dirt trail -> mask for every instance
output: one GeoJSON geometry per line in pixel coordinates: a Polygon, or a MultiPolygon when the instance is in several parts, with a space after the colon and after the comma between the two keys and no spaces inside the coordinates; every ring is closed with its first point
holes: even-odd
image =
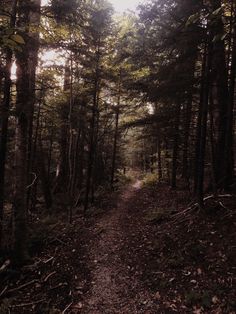
{"type": "Polygon", "coordinates": [[[132,265],[128,265],[123,259],[130,248],[127,239],[129,238],[130,231],[134,237],[137,230],[137,233],[141,222],[135,221],[135,210],[133,207],[133,203],[141,187],[140,181],[136,181],[135,184],[128,186],[124,192],[119,197],[117,203],[117,207],[110,210],[91,228],[93,233],[89,248],[89,263],[92,267],[91,274],[92,279],[91,288],[86,297],[83,309],[83,313],[99,314],[116,313],[151,313],[152,302],[148,292],[143,288],[141,283],[138,278],[132,270],[135,268],[135,259],[132,265]]]}

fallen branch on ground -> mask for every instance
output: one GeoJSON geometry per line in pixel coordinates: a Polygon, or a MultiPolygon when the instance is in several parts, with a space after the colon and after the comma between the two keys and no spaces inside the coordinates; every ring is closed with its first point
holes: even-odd
{"type": "Polygon", "coordinates": [[[4,294],[9,293],[11,293],[19,290],[29,286],[35,283],[37,283],[40,281],[36,279],[35,279],[31,281],[22,285],[21,285],[18,287],[8,290],[5,291],[4,294]]]}
{"type": "Polygon", "coordinates": [[[5,287],[0,294],[0,298],[3,294],[4,296],[4,294],[8,288],[8,286],[5,286],[5,287]]]}
{"type": "Polygon", "coordinates": [[[71,302],[62,312],[62,314],[65,314],[67,310],[71,307],[73,303],[71,302]]]}
{"type": "Polygon", "coordinates": [[[45,277],[44,282],[47,282],[49,278],[55,274],[56,274],[56,271],[54,271],[52,272],[45,277]]]}
{"type": "Polygon", "coordinates": [[[0,269],[0,273],[4,271],[11,263],[11,261],[10,260],[6,260],[3,264],[0,269]]]}
{"type": "Polygon", "coordinates": [[[50,288],[50,290],[53,290],[61,287],[66,286],[69,284],[67,283],[61,283],[55,286],[50,288]]]}
{"type": "Polygon", "coordinates": [[[53,255],[52,257],[51,257],[45,261],[42,262],[45,264],[46,264],[55,258],[54,257],[53,255]]]}
{"type": "MultiPolygon", "coordinates": [[[[172,215],[172,217],[176,217],[181,216],[192,211],[197,209],[198,207],[199,209],[199,203],[195,203],[191,205],[187,207],[187,208],[180,212],[176,214],[172,215]]],[[[216,195],[218,196],[212,195],[206,196],[203,200],[205,203],[208,200],[213,199],[224,198],[233,197],[233,195],[229,194],[224,194],[222,195],[216,195]]],[[[219,202],[219,203],[223,208],[228,209],[222,205],[222,202],[219,202]]]]}
{"type": "Polygon", "coordinates": [[[11,305],[10,308],[14,308],[23,307],[35,305],[41,303],[45,301],[45,299],[42,299],[40,300],[28,303],[24,303],[15,305],[11,305]]]}

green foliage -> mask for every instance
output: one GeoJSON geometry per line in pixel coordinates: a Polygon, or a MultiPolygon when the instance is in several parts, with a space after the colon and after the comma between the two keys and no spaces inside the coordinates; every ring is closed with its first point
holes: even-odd
{"type": "Polygon", "coordinates": [[[122,170],[120,170],[122,169],[118,170],[115,176],[115,179],[114,188],[117,189],[124,187],[125,185],[133,181],[132,177],[128,174],[124,174],[122,170]]]}
{"type": "Polygon", "coordinates": [[[22,35],[16,33],[15,34],[13,29],[6,28],[2,28],[1,30],[0,28],[0,47],[11,49],[13,51],[22,51],[22,46],[25,45],[25,41],[22,35]]]}
{"type": "Polygon", "coordinates": [[[145,175],[142,180],[142,185],[145,187],[151,187],[156,185],[158,181],[158,176],[156,172],[152,173],[149,173],[145,174],[145,175]]]}
{"type": "Polygon", "coordinates": [[[12,303],[12,300],[10,299],[3,299],[2,301],[1,299],[0,308],[0,314],[8,314],[10,311],[10,309],[9,309],[12,303]]]}
{"type": "Polygon", "coordinates": [[[194,24],[199,21],[200,15],[200,13],[198,12],[194,14],[189,17],[186,23],[186,27],[191,25],[194,24]]]}

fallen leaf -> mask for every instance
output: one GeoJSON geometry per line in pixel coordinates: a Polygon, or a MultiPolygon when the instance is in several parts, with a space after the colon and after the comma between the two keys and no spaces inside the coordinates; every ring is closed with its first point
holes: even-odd
{"type": "Polygon", "coordinates": [[[161,296],[158,290],[155,295],[155,299],[158,300],[162,299],[161,298],[161,296]]]}
{"type": "Polygon", "coordinates": [[[212,299],[213,304],[215,304],[219,303],[219,300],[217,296],[214,296],[212,299]]]}

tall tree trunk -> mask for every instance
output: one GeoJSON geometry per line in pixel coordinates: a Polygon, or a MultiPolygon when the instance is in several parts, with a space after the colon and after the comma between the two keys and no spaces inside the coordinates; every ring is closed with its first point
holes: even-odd
{"type": "Polygon", "coordinates": [[[188,93],[188,97],[185,109],[184,116],[184,135],[183,150],[182,171],[182,176],[185,181],[189,184],[189,149],[190,129],[192,117],[192,112],[193,92],[194,83],[193,81],[194,79],[195,65],[194,63],[191,69],[192,70],[191,81],[188,93]]]}
{"type": "Polygon", "coordinates": [[[198,167],[197,168],[197,186],[196,193],[198,201],[200,208],[204,208],[204,203],[203,199],[204,195],[204,184],[205,162],[205,157],[206,143],[207,129],[208,107],[209,100],[210,82],[211,61],[212,59],[212,40],[210,36],[209,41],[205,52],[206,56],[206,69],[204,72],[204,76],[202,84],[203,84],[203,88],[202,109],[200,123],[200,134],[199,149],[199,153],[197,163],[198,167]]]}
{"type": "Polygon", "coordinates": [[[201,74],[200,95],[199,105],[198,112],[197,120],[196,135],[195,149],[194,168],[194,193],[196,196],[197,192],[199,173],[199,163],[200,153],[201,133],[202,126],[203,106],[205,89],[205,83],[207,67],[207,43],[205,43],[204,46],[203,56],[201,74]]]}
{"type": "Polygon", "coordinates": [[[176,103],[175,114],[175,125],[174,130],[175,130],[173,147],[172,166],[172,171],[171,186],[172,188],[176,188],[177,167],[178,160],[179,144],[179,132],[180,118],[181,106],[179,102],[177,105],[176,103]]]}
{"type": "Polygon", "coordinates": [[[214,125],[213,106],[214,102],[213,101],[213,91],[211,88],[209,99],[209,136],[210,146],[211,164],[212,180],[212,184],[213,190],[215,197],[217,194],[217,189],[216,172],[217,174],[216,167],[216,155],[215,150],[216,152],[215,143],[215,139],[214,141],[215,135],[214,125]]]}
{"type": "Polygon", "coordinates": [[[116,161],[117,149],[118,131],[119,122],[120,108],[121,90],[121,70],[120,68],[118,87],[118,95],[117,104],[115,110],[115,130],[113,146],[112,162],[111,175],[111,188],[113,188],[115,171],[116,169],[116,161]]]}
{"type": "MultiPolygon", "coordinates": [[[[3,98],[0,110],[0,122],[1,127],[0,150],[0,204],[0,247],[1,249],[2,229],[3,212],[4,206],[4,199],[5,177],[5,171],[6,159],[7,149],[8,127],[9,111],[10,107],[10,103],[11,95],[10,97],[11,87],[11,77],[12,57],[13,53],[9,47],[6,51],[6,62],[4,72],[3,98]]],[[[15,26],[16,20],[17,0],[14,0],[12,3],[10,23],[10,27],[12,30],[15,26]]]]}
{"type": "Polygon", "coordinates": [[[234,135],[234,112],[235,92],[235,88],[236,66],[236,26],[234,23],[233,35],[232,54],[231,61],[231,65],[229,81],[229,96],[227,110],[227,121],[225,137],[225,145],[224,168],[224,190],[228,190],[233,181],[234,171],[234,150],[233,146],[234,140],[233,141],[234,135]]]}
{"type": "Polygon", "coordinates": [[[94,81],[93,103],[92,110],[92,115],[90,125],[89,144],[89,148],[87,166],[87,173],[86,186],[84,202],[84,212],[86,212],[88,208],[89,202],[89,198],[91,190],[92,180],[93,169],[94,165],[95,153],[95,148],[96,142],[95,144],[96,128],[96,122],[98,114],[98,100],[99,88],[100,68],[99,70],[100,64],[100,51],[98,47],[96,58],[96,65],[94,81]]]}
{"type": "MultiPolygon", "coordinates": [[[[34,105],[36,101],[36,69],[38,61],[39,41],[39,31],[36,30],[39,28],[40,20],[40,14],[41,0],[33,0],[27,5],[30,6],[30,16],[29,18],[30,28],[35,29],[32,33],[29,29],[29,47],[28,52],[29,74],[29,87],[28,91],[31,105],[28,110],[28,132],[27,163],[28,181],[27,183],[29,186],[32,179],[33,165],[34,161],[33,160],[34,157],[32,153],[33,126],[34,122],[34,111],[35,107],[34,105]]],[[[28,210],[29,208],[27,203],[28,210]]],[[[30,190],[29,193],[30,195],[30,190]]],[[[28,198],[29,200],[29,195],[28,198]]]]}
{"type": "Polygon", "coordinates": [[[25,44],[21,52],[16,53],[17,71],[17,79],[16,86],[17,90],[16,105],[16,122],[15,167],[15,179],[13,205],[14,217],[14,255],[16,263],[21,264],[28,258],[27,247],[27,191],[28,173],[29,167],[27,163],[29,154],[29,143],[32,139],[28,137],[32,136],[31,128],[33,107],[34,107],[34,97],[32,97],[35,87],[31,80],[35,83],[36,63],[36,58],[31,59],[29,51],[34,43],[35,37],[36,35],[29,33],[31,23],[31,19],[34,26],[35,14],[39,14],[40,6],[40,0],[32,0],[29,6],[28,1],[22,0],[19,4],[19,18],[18,25],[20,28],[25,30],[25,44]]]}
{"type": "MultiPolygon", "coordinates": [[[[70,105],[68,102],[64,102],[60,104],[60,120],[61,125],[60,129],[59,148],[59,162],[58,162],[56,178],[55,183],[53,190],[54,194],[63,190],[64,192],[64,183],[68,184],[68,175],[69,171],[68,166],[69,165],[68,148],[69,143],[68,142],[69,134],[69,130],[68,126],[69,122],[68,120],[70,109],[70,105]]],[[[68,62],[65,67],[64,80],[64,92],[70,92],[69,85],[70,87],[70,82],[71,78],[70,73],[70,68],[68,62]]]]}
{"type": "MultiPolygon", "coordinates": [[[[217,184],[220,189],[223,185],[225,172],[224,169],[224,160],[226,153],[226,140],[225,136],[227,129],[227,118],[228,96],[228,77],[226,59],[225,44],[224,40],[213,40],[212,49],[212,77],[216,86],[217,95],[216,96],[218,111],[218,134],[216,152],[216,156],[217,184]]],[[[214,22],[210,25],[212,34],[212,38],[215,38],[221,34],[225,32],[221,14],[220,14],[215,17],[214,22]]],[[[222,6],[221,0],[212,0],[212,9],[215,10],[222,6]]]]}

